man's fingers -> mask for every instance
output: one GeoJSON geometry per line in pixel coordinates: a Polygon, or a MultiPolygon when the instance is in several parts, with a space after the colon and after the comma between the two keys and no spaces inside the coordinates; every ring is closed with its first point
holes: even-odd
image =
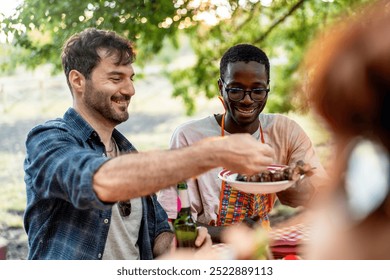
{"type": "Polygon", "coordinates": [[[200,226],[196,228],[198,229],[198,235],[196,239],[195,244],[198,247],[202,247],[206,245],[211,246],[212,244],[211,236],[210,236],[206,227],[202,227],[200,226]]]}

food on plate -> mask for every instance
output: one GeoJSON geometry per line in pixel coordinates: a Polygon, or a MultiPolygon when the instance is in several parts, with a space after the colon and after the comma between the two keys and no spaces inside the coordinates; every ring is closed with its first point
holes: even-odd
{"type": "Polygon", "coordinates": [[[301,160],[296,162],[295,166],[287,166],[276,169],[272,169],[250,176],[242,174],[238,174],[236,180],[246,182],[273,182],[289,180],[297,180],[302,176],[300,175],[311,176],[313,173],[313,167],[309,164],[305,163],[301,160]]]}

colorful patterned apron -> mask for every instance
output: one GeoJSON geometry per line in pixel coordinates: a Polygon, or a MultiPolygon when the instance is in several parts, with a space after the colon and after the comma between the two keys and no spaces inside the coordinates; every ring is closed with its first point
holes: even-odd
{"type": "MultiPolygon", "coordinates": [[[[259,220],[263,228],[270,229],[270,225],[268,213],[272,210],[276,198],[275,194],[252,194],[239,191],[229,186],[229,184],[222,180],[220,195],[220,202],[216,226],[225,226],[241,222],[246,217],[252,218],[255,217],[261,218],[259,220]]],[[[223,115],[221,125],[221,136],[224,136],[225,115],[223,115]]],[[[259,129],[261,142],[265,144],[262,128],[260,123],[259,129]]],[[[213,224],[214,220],[210,223],[213,224]]]]}

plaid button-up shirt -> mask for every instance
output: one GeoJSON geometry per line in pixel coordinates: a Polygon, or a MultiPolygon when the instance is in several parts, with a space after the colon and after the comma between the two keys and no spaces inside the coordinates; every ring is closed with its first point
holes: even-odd
{"type": "MultiPolygon", "coordinates": [[[[102,259],[110,223],[112,204],[100,201],[93,190],[92,185],[93,176],[103,163],[110,159],[106,157],[104,146],[96,132],[74,109],[70,108],[65,114],[63,118],[49,121],[32,129],[27,138],[26,145],[27,154],[24,164],[27,199],[27,206],[24,217],[24,224],[28,236],[29,250],[28,259],[102,259]]],[[[157,201],[155,196],[142,197],[142,208],[143,212],[138,241],[141,259],[153,259],[152,250],[155,238],[162,232],[170,231],[165,212],[157,201]]],[[[113,136],[121,152],[136,151],[130,142],[115,129],[113,136]]]]}

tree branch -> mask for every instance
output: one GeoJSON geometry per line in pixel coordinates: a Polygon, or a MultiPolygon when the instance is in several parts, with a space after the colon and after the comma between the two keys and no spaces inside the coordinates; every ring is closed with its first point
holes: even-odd
{"type": "MultiPolygon", "coordinates": [[[[256,10],[252,7],[252,8],[246,20],[244,21],[236,27],[234,32],[238,32],[244,28],[247,23],[250,22],[254,15],[256,10]]],[[[235,13],[238,9],[237,9],[233,12],[235,13]]],[[[260,2],[257,3],[260,5],[260,2]]]]}
{"type": "Polygon", "coordinates": [[[254,44],[262,42],[272,31],[275,28],[284,21],[291,15],[299,8],[301,7],[306,0],[300,0],[293,6],[291,8],[288,12],[271,25],[265,33],[253,42],[256,43],[254,44]]]}

